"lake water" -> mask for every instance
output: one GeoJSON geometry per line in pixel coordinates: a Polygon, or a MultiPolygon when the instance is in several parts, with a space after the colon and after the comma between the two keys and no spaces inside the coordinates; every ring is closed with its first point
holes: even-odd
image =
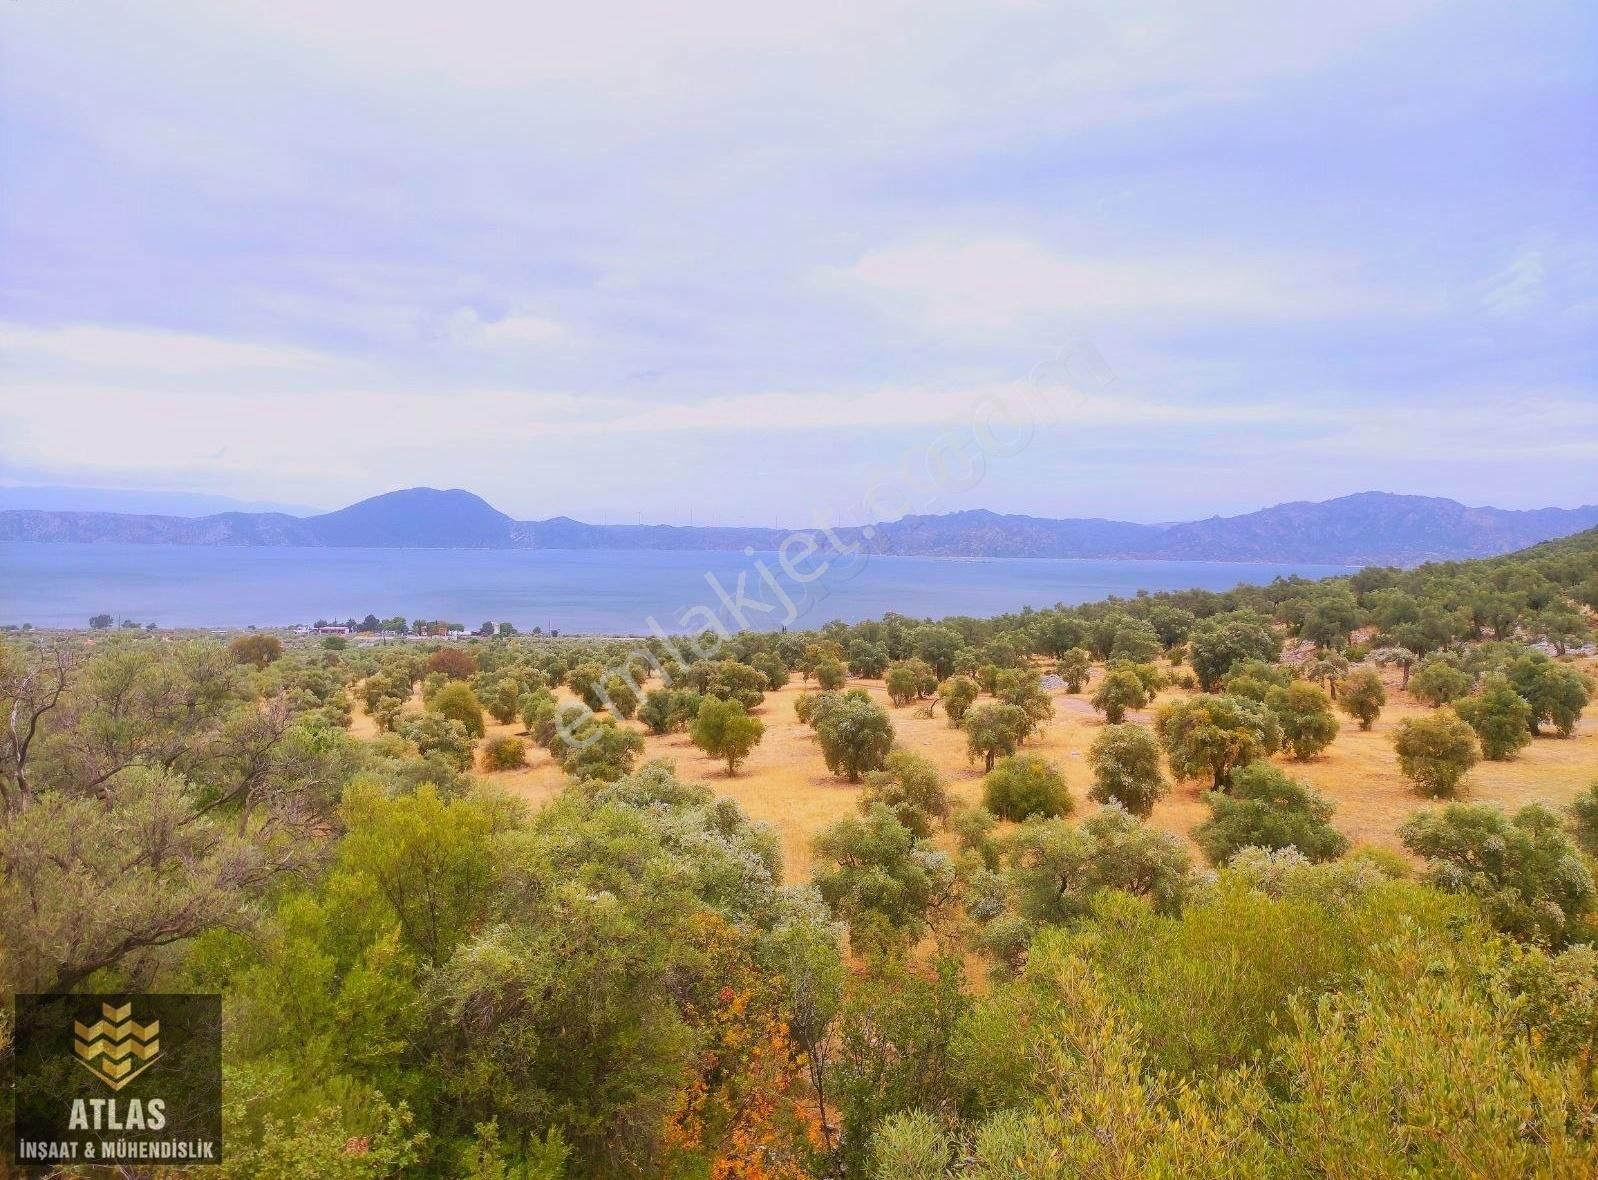
{"type": "Polygon", "coordinates": [[[459,621],[473,628],[486,619],[573,633],[648,634],[652,617],[665,632],[699,630],[712,610],[733,626],[813,628],[833,619],[857,621],[893,611],[919,618],[961,614],[982,616],[1152,591],[1192,588],[1221,590],[1291,574],[1320,577],[1349,572],[1348,567],[1326,565],[1069,559],[1003,559],[968,561],[912,557],[837,557],[820,571],[821,555],[783,565],[775,555],[722,552],[268,548],[46,543],[0,543],[0,622],[39,627],[85,627],[90,616],[102,612],[164,627],[276,626],[373,614],[459,621]]]}

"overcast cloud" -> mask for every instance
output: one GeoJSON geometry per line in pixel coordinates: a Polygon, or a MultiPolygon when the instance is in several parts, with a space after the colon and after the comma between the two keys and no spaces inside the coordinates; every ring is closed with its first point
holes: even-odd
{"type": "Polygon", "coordinates": [[[1023,390],[1038,419],[1032,444],[943,506],[1166,520],[1380,487],[1518,507],[1598,501],[1598,10],[1589,3],[914,3],[681,3],[75,2],[0,5],[0,481],[178,489],[333,506],[395,486],[469,486],[514,515],[766,523],[857,500],[869,481],[983,396],[1023,390]]]}

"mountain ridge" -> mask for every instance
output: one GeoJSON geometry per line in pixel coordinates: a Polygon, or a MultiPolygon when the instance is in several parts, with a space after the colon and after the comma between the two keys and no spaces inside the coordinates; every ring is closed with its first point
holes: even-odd
{"type": "MultiPolygon", "coordinates": [[[[1325,501],[1291,501],[1236,516],[1147,525],[1097,518],[1052,518],[972,509],[831,530],[838,542],[890,555],[966,558],[1068,558],[1261,561],[1404,565],[1498,555],[1598,525],[1598,505],[1522,510],[1467,506],[1451,499],[1363,491],[1325,501]]],[[[337,510],[301,518],[277,512],[223,512],[201,517],[18,509],[0,511],[0,541],[211,545],[412,548],[771,550],[799,530],[738,526],[594,525],[563,516],[519,522],[468,490],[423,488],[386,492],[337,510]]]]}

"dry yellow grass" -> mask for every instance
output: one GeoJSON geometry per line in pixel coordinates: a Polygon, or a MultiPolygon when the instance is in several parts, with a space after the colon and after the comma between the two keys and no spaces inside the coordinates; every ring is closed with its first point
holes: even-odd
{"type": "MultiPolygon", "coordinates": [[[[701,754],[684,735],[646,736],[646,757],[671,759],[683,777],[708,784],[717,794],[734,798],[751,818],[772,825],[780,835],[789,880],[805,880],[810,870],[809,843],[817,831],[854,809],[859,789],[828,773],[811,731],[797,721],[793,705],[804,687],[797,681],[769,695],[756,713],[766,724],[766,737],[735,776],[728,777],[724,763],[701,754]]],[[[1338,739],[1322,757],[1303,763],[1277,759],[1295,775],[1312,783],[1337,803],[1335,823],[1354,842],[1400,849],[1395,829],[1410,813],[1435,804],[1417,797],[1399,775],[1390,735],[1401,719],[1427,712],[1391,686],[1388,707],[1371,732],[1362,732],[1345,716],[1338,739]]],[[[1463,798],[1518,807],[1535,800],[1562,806],[1598,777],[1598,718],[1587,716],[1570,739],[1539,738],[1514,761],[1480,764],[1466,780],[1463,798]]],[[[1054,760],[1064,771],[1081,814],[1095,807],[1085,796],[1091,781],[1085,753],[1103,723],[1083,695],[1054,693],[1055,718],[1026,749],[1054,760]]],[[[916,717],[916,707],[890,708],[900,744],[931,759],[943,770],[953,797],[972,803],[981,800],[981,765],[967,762],[964,732],[949,727],[940,707],[933,717],[916,717]]],[[[528,767],[485,776],[537,806],[559,793],[564,777],[547,752],[528,742],[528,767]]],[[[1180,782],[1154,810],[1149,822],[1186,839],[1191,828],[1208,815],[1201,798],[1205,783],[1180,782]]],[[[885,705],[889,703],[880,681],[850,681],[885,705]]],[[[354,732],[365,735],[376,730],[358,708],[354,732]]],[[[521,726],[489,724],[488,735],[517,734],[521,726]]],[[[1133,719],[1146,724],[1149,716],[1140,712],[1133,719]]],[[[640,723],[625,723],[643,733],[640,723]]]]}

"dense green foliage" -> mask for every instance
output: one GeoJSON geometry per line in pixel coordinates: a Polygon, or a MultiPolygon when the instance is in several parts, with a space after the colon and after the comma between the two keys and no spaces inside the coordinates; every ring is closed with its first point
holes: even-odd
{"type": "Polygon", "coordinates": [[[1092,699],[1093,707],[1103,713],[1107,722],[1112,725],[1121,723],[1129,710],[1142,709],[1152,699],[1144,678],[1139,675],[1137,667],[1128,662],[1123,661],[1111,665],[1099,683],[1092,699]]]}
{"type": "Polygon", "coordinates": [[[1480,760],[1480,746],[1472,729],[1452,710],[1440,710],[1435,714],[1403,721],[1392,736],[1401,774],[1412,782],[1421,794],[1433,797],[1448,797],[1455,794],[1463,778],[1480,760]]]}
{"type": "Polygon", "coordinates": [[[897,820],[918,837],[931,836],[935,824],[946,822],[951,810],[951,803],[937,767],[926,758],[906,750],[897,750],[886,757],[883,769],[867,774],[857,802],[862,814],[879,805],[887,808],[897,820]]]}
{"type": "Polygon", "coordinates": [[[1504,760],[1512,757],[1532,741],[1532,709],[1530,704],[1518,694],[1506,678],[1496,675],[1489,678],[1477,694],[1454,704],[1454,710],[1474,731],[1478,737],[1483,757],[1492,760],[1504,760]]]}
{"type": "Polygon", "coordinates": [[[1411,677],[1409,688],[1411,694],[1424,703],[1437,706],[1457,701],[1471,690],[1471,676],[1459,665],[1458,661],[1442,654],[1437,654],[1424,659],[1411,677]]]}
{"type": "Polygon", "coordinates": [[[1359,723],[1359,728],[1369,732],[1388,700],[1385,686],[1374,669],[1359,669],[1339,683],[1338,705],[1359,723]]]}
{"type": "Polygon", "coordinates": [[[1030,719],[1022,707],[1003,703],[988,703],[976,706],[964,717],[963,726],[966,732],[968,756],[972,759],[983,758],[985,770],[991,772],[997,760],[1014,754],[1031,729],[1030,719]]]}
{"type": "Polygon", "coordinates": [[[816,725],[816,733],[828,770],[843,776],[851,783],[858,782],[863,773],[881,768],[893,744],[895,730],[885,709],[869,700],[845,695],[837,704],[820,715],[816,725]]]}
{"type": "Polygon", "coordinates": [[[1573,668],[1556,663],[1543,652],[1531,651],[1518,656],[1507,668],[1509,682],[1531,707],[1531,725],[1533,733],[1539,732],[1542,725],[1551,724],[1559,736],[1569,736],[1591,696],[1591,681],[1573,668]]]}
{"type": "Polygon", "coordinates": [[[1034,817],[1050,818],[1069,814],[1073,805],[1064,777],[1052,763],[1038,755],[1020,755],[1001,758],[983,781],[983,802],[988,811],[1001,818],[1019,822],[1034,817]]]}
{"type": "Polygon", "coordinates": [[[889,807],[878,803],[867,808],[864,815],[846,817],[818,835],[813,845],[816,857],[815,885],[836,914],[849,923],[854,946],[862,952],[908,945],[921,935],[938,903],[953,896],[954,872],[950,860],[898,821],[889,807]]]}
{"type": "Polygon", "coordinates": [[[749,715],[740,700],[725,700],[712,696],[702,700],[689,730],[691,741],[708,755],[726,760],[729,775],[736,773],[737,768],[764,736],[764,722],[749,715]]]}
{"type": "Polygon", "coordinates": [[[1132,814],[1147,818],[1155,803],[1170,790],[1160,769],[1160,746],[1155,736],[1142,726],[1122,724],[1106,726],[1095,739],[1087,755],[1094,774],[1094,784],[1089,793],[1090,798],[1099,803],[1116,802],[1132,814]]]}
{"type": "Polygon", "coordinates": [[[1269,708],[1243,697],[1205,695],[1170,702],[1156,714],[1156,732],[1166,751],[1173,775],[1184,778],[1209,777],[1216,790],[1228,787],[1236,770],[1279,749],[1282,738],[1281,725],[1269,708]]]}
{"type": "Polygon", "coordinates": [[[513,736],[501,736],[484,743],[483,750],[483,768],[490,771],[514,769],[526,765],[526,746],[522,740],[513,736]]]}
{"type": "Polygon", "coordinates": [[[1517,936],[1557,946],[1567,942],[1574,927],[1593,910],[1595,895],[1593,878],[1557,815],[1538,804],[1529,805],[1511,817],[1498,808],[1486,805],[1453,804],[1439,811],[1417,813],[1399,831],[1407,847],[1430,861],[1430,879],[1446,890],[1471,893],[1481,899],[1486,914],[1500,929],[1517,936]]]}
{"type": "Polygon", "coordinates": [[[946,715],[951,725],[958,726],[962,723],[967,713],[980,694],[979,686],[969,677],[955,676],[944,682],[939,688],[939,698],[944,706],[946,715]]]}
{"type": "Polygon", "coordinates": [[[1265,703],[1277,719],[1282,731],[1282,745],[1297,760],[1309,760],[1326,749],[1336,738],[1339,728],[1328,694],[1318,686],[1304,680],[1294,680],[1285,686],[1273,686],[1266,692],[1265,703]]]}
{"type": "Polygon", "coordinates": [[[1311,861],[1327,861],[1343,855],[1349,843],[1329,822],[1334,809],[1331,802],[1303,782],[1293,779],[1278,767],[1256,762],[1235,774],[1230,795],[1211,791],[1204,797],[1212,815],[1193,830],[1193,837],[1211,863],[1218,866],[1226,864],[1243,848],[1259,848],[1271,851],[1292,848],[1311,861]]]}
{"type": "Polygon", "coordinates": [[[1064,682],[1066,691],[1073,694],[1080,692],[1087,682],[1091,669],[1091,654],[1085,650],[1080,648],[1072,648],[1065,651],[1056,661],[1055,672],[1064,682]]]}

